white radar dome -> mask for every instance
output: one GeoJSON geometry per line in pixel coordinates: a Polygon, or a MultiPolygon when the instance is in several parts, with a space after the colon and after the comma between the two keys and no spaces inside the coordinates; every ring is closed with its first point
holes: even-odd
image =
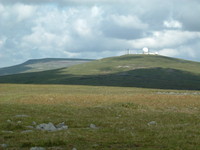
{"type": "Polygon", "coordinates": [[[150,50],[146,47],[144,47],[143,50],[144,53],[148,53],[149,51],[150,50]]]}

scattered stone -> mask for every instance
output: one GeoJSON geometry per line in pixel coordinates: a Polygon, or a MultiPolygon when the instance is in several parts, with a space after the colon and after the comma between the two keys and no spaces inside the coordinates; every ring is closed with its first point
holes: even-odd
{"type": "Polygon", "coordinates": [[[12,121],[8,119],[7,122],[9,123],[13,122],[12,121]]]}
{"type": "Polygon", "coordinates": [[[130,68],[130,66],[117,66],[117,68],[130,68]]]}
{"type": "Polygon", "coordinates": [[[29,133],[34,131],[32,130],[26,130],[24,131],[20,132],[22,133],[29,133]]]}
{"type": "Polygon", "coordinates": [[[56,128],[60,128],[64,126],[65,126],[65,122],[61,122],[63,123],[58,123],[60,124],[56,125],[56,128]]]}
{"type": "Polygon", "coordinates": [[[15,133],[12,131],[2,131],[2,133],[15,133]]]}
{"type": "Polygon", "coordinates": [[[32,125],[36,125],[37,124],[34,120],[32,123],[32,125]]]}
{"type": "Polygon", "coordinates": [[[44,123],[36,126],[36,129],[40,130],[51,131],[56,131],[57,130],[55,126],[50,122],[47,124],[44,123]]]}
{"type": "Polygon", "coordinates": [[[183,124],[177,124],[174,126],[181,127],[188,126],[189,124],[190,123],[185,123],[183,124]]]}
{"type": "Polygon", "coordinates": [[[23,121],[18,121],[17,124],[21,124],[22,122],[23,121]]]}
{"type": "Polygon", "coordinates": [[[175,92],[156,92],[156,94],[169,95],[200,95],[200,92],[187,92],[183,93],[175,92]]]}
{"type": "Polygon", "coordinates": [[[127,129],[123,128],[121,129],[119,130],[121,131],[125,131],[127,129]]]}
{"type": "Polygon", "coordinates": [[[8,145],[6,144],[1,144],[1,147],[4,148],[8,147],[8,145]]]}
{"type": "Polygon", "coordinates": [[[68,129],[68,126],[65,125],[65,122],[61,122],[63,123],[59,123],[59,124],[55,126],[58,130],[61,130],[68,129]]]}
{"type": "Polygon", "coordinates": [[[93,147],[98,147],[100,145],[98,144],[94,144],[93,147]]]}
{"type": "Polygon", "coordinates": [[[52,147],[48,147],[48,150],[64,150],[64,148],[58,146],[54,146],[52,147]]]}
{"type": "Polygon", "coordinates": [[[156,121],[152,121],[148,123],[149,127],[151,125],[156,125],[158,123],[156,121]]]}
{"type": "Polygon", "coordinates": [[[76,148],[72,148],[72,150],[78,150],[76,148]]]}
{"type": "Polygon", "coordinates": [[[30,117],[27,115],[17,115],[14,117],[30,117]]]}
{"type": "Polygon", "coordinates": [[[61,128],[57,128],[57,130],[64,130],[68,129],[68,126],[64,125],[66,126],[62,126],[61,128]]]}
{"type": "Polygon", "coordinates": [[[35,127],[31,126],[26,126],[26,128],[34,129],[33,128],[35,127]]]}
{"type": "Polygon", "coordinates": [[[53,131],[64,130],[68,129],[68,126],[64,124],[66,123],[63,122],[55,126],[54,125],[54,124],[50,122],[51,123],[46,124],[44,123],[36,126],[36,129],[40,130],[49,131],[53,131]]]}
{"type": "Polygon", "coordinates": [[[30,150],[45,150],[45,148],[41,147],[31,147],[30,150]]]}
{"type": "Polygon", "coordinates": [[[97,128],[95,124],[90,124],[90,128],[95,129],[97,128]]]}

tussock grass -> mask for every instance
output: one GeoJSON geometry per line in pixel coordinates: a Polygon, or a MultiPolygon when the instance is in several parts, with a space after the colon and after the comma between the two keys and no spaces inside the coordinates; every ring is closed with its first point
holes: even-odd
{"type": "Polygon", "coordinates": [[[114,150],[119,149],[130,150],[128,149],[151,150],[159,149],[170,150],[175,150],[180,149],[189,150],[193,149],[197,150],[200,149],[200,116],[200,95],[194,95],[197,91],[172,91],[176,93],[187,93],[183,95],[156,94],[159,92],[171,92],[171,90],[163,90],[135,88],[106,87],[90,86],[54,85],[25,85],[1,84],[0,87],[0,144],[4,143],[9,145],[8,149],[29,149],[34,146],[46,147],[48,149],[71,149],[75,146],[77,149],[114,150]],[[57,124],[64,121],[69,126],[68,130],[52,132],[34,130],[34,132],[26,133],[21,133],[21,131],[27,130],[26,126],[31,126],[34,120],[37,124],[50,122],[57,124]],[[30,117],[14,117],[20,114],[25,114],[30,117]],[[97,129],[88,128],[90,124],[95,124],[97,129]],[[152,121],[156,121],[156,125],[147,125],[152,121]],[[7,133],[1,131],[13,131],[13,133],[7,133]],[[12,122],[7,122],[8,118],[12,122]],[[18,120],[22,123],[17,124],[18,120]]]}

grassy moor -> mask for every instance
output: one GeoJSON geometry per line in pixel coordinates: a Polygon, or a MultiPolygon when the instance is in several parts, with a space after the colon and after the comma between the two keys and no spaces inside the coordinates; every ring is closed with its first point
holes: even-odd
{"type": "Polygon", "coordinates": [[[122,149],[126,150],[131,149],[151,150],[160,149],[170,150],[181,149],[187,150],[196,149],[200,149],[200,134],[199,130],[200,124],[200,91],[181,91],[167,90],[149,89],[94,86],[42,85],[27,85],[1,84],[0,89],[0,111],[1,115],[0,120],[0,143],[8,144],[7,149],[30,149],[30,147],[44,147],[48,149],[71,149],[74,147],[78,149],[114,150],[118,149],[122,149]],[[32,129],[32,132],[23,132],[29,130],[29,126],[35,126],[38,124],[51,122],[57,124],[63,121],[68,126],[67,130],[51,132],[32,129]],[[90,124],[94,124],[96,128],[90,128],[90,124]],[[28,115],[25,117],[17,117],[17,115],[28,115]],[[37,123],[34,125],[33,122],[37,123]]]}
{"type": "Polygon", "coordinates": [[[0,142],[2,149],[15,150],[28,150],[40,147],[49,150],[154,150],[200,150],[200,90],[200,63],[161,56],[131,55],[124,56],[107,58],[65,68],[40,72],[9,75],[0,77],[0,142]]]}

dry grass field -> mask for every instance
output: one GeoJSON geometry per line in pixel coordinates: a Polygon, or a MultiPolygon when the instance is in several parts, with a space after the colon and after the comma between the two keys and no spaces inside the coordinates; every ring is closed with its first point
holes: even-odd
{"type": "Polygon", "coordinates": [[[28,85],[0,84],[0,144],[6,144],[8,150],[28,150],[32,147],[44,147],[47,149],[57,149],[70,150],[74,148],[78,150],[161,150],[200,150],[200,91],[182,91],[135,88],[117,87],[65,85],[28,85]],[[32,132],[23,132],[31,129],[26,126],[31,126],[35,127],[36,125],[50,122],[57,124],[63,122],[68,126],[67,130],[56,131],[52,132],[37,130],[33,127],[32,132]],[[92,129],[89,124],[93,124],[97,127],[92,129]],[[26,117],[18,117],[15,115],[26,115],[26,117]],[[37,124],[33,125],[33,121],[37,124]]]}

